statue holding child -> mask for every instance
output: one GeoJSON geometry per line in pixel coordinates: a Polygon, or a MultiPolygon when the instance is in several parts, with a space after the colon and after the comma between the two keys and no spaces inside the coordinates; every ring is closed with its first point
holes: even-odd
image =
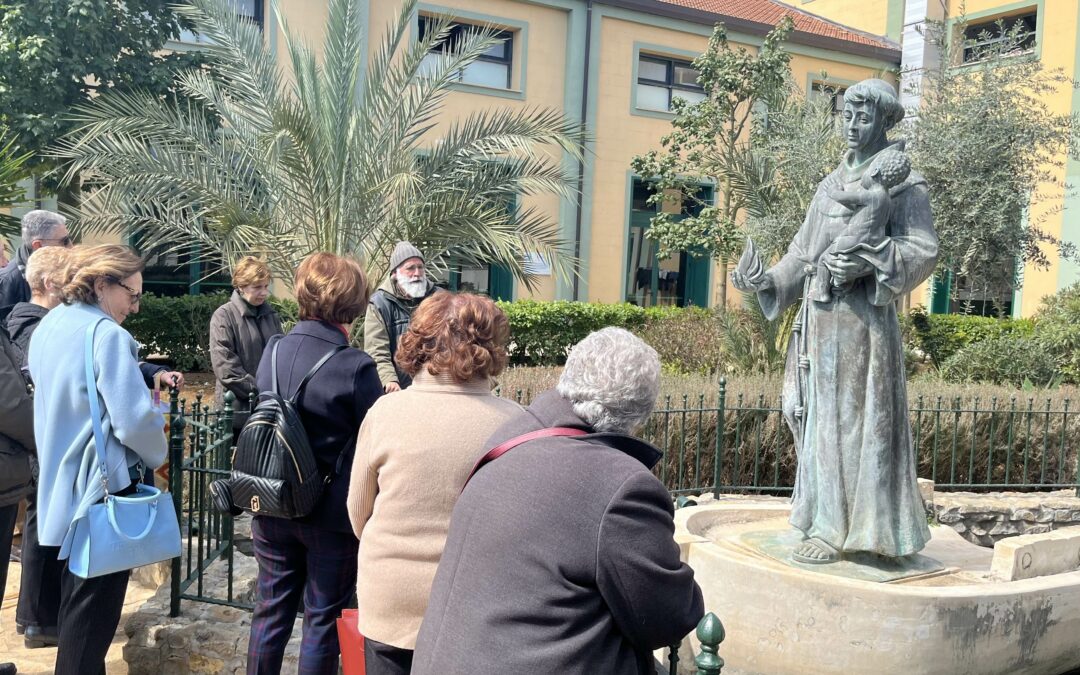
{"type": "Polygon", "coordinates": [[[936,266],[938,246],[925,179],[911,169],[901,144],[890,144],[885,134],[905,116],[894,87],[879,79],[868,79],[851,87],[844,93],[843,130],[849,149],[840,165],[818,187],[803,224],[783,257],[767,271],[750,242],[731,278],[738,289],[756,292],[761,307],[771,320],[802,298],[789,346],[783,390],[783,413],[795,436],[798,464],[790,523],[806,536],[791,555],[801,563],[831,563],[850,553],[868,552],[895,559],[922,550],[930,536],[917,483],[908,411],[903,350],[895,302],[923,282],[936,266]]]}

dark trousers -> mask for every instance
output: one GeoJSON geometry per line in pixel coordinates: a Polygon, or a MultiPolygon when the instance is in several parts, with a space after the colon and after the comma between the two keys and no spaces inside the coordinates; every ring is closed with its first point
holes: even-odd
{"type": "Polygon", "coordinates": [[[409,675],[412,666],[414,651],[399,648],[372,640],[365,637],[364,642],[365,668],[365,675],[409,675]]]}
{"type": "Polygon", "coordinates": [[[55,675],[105,675],[105,658],[114,636],[122,613],[130,570],[88,579],[83,579],[72,574],[65,565],[61,574],[61,602],[59,614],[59,642],[56,659],[55,675]]]}
{"type": "Polygon", "coordinates": [[[302,602],[304,614],[298,673],[302,675],[337,675],[340,651],[336,629],[336,620],[352,598],[356,583],[358,542],[352,533],[333,532],[313,525],[274,517],[256,516],[251,523],[255,557],[259,565],[256,600],[249,639],[247,671],[248,675],[276,675],[280,672],[285,647],[291,635],[296,615],[302,602]]]}
{"type": "Polygon", "coordinates": [[[40,546],[38,539],[36,495],[32,493],[27,499],[27,508],[23,536],[22,573],[20,592],[15,621],[24,626],[33,626],[52,631],[57,630],[61,593],[61,575],[66,561],[58,560],[59,547],[40,546]]]}
{"type": "Polygon", "coordinates": [[[0,507],[0,593],[5,588],[10,561],[10,556],[14,534],[14,527],[17,520],[19,506],[18,503],[8,506],[0,507]]]}

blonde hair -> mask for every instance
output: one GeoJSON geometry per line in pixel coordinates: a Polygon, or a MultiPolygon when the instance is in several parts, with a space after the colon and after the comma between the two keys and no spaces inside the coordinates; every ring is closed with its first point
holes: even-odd
{"type": "Polygon", "coordinates": [[[93,246],[86,246],[71,250],[68,262],[68,279],[62,289],[62,299],[65,304],[80,302],[88,304],[97,304],[95,284],[100,278],[115,283],[143,270],[146,262],[130,247],[117,244],[104,244],[93,246]]]}
{"type": "Polygon", "coordinates": [[[251,256],[244,256],[237,262],[232,271],[232,284],[234,288],[239,288],[264,283],[269,283],[272,276],[269,266],[263,261],[251,256]]]}
{"type": "Polygon", "coordinates": [[[47,292],[46,281],[50,280],[60,288],[66,283],[67,266],[73,250],[59,246],[49,246],[40,248],[33,252],[27,262],[24,276],[33,294],[43,294],[47,292]]]}
{"type": "Polygon", "coordinates": [[[304,320],[323,320],[336,323],[349,324],[366,311],[368,302],[368,282],[360,264],[354,259],[321,252],[310,256],[302,262],[296,272],[294,290],[299,309],[299,319],[304,320]]]}

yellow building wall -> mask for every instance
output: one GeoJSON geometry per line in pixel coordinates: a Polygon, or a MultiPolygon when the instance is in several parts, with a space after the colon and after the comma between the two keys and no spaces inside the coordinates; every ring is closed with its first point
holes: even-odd
{"type": "Polygon", "coordinates": [[[790,0],[786,3],[799,9],[828,19],[862,31],[878,35],[886,35],[888,31],[890,5],[903,5],[903,0],[790,0]]]}
{"type": "MultiPolygon", "coordinates": [[[[626,267],[630,210],[629,197],[630,163],[634,156],[660,147],[660,138],[671,130],[670,120],[631,114],[632,94],[636,83],[633,76],[635,42],[650,46],[648,52],[665,56],[664,47],[671,49],[666,55],[686,59],[685,50],[700,52],[707,48],[708,37],[613,17],[605,16],[601,20],[600,47],[600,72],[595,125],[592,131],[596,141],[593,173],[588,300],[616,303],[625,299],[626,267]]],[[[830,81],[849,82],[883,74],[878,70],[842,62],[840,53],[835,60],[794,53],[791,63],[793,77],[802,87],[825,71],[830,81]]],[[[711,276],[710,301],[714,306],[719,303],[721,278],[720,265],[714,265],[711,276]]],[[[728,284],[728,302],[738,302],[740,297],[726,278],[722,280],[728,284]]]]}

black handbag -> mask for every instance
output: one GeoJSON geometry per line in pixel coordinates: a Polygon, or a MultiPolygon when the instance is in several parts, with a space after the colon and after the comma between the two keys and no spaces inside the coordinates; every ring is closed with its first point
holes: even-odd
{"type": "MultiPolygon", "coordinates": [[[[304,377],[291,397],[284,398],[278,390],[277,355],[278,342],[274,345],[271,356],[272,391],[260,393],[258,403],[239,433],[234,453],[230,478],[212,482],[210,487],[215,506],[218,510],[236,515],[243,511],[284,518],[296,518],[308,515],[314,508],[333,474],[321,474],[298,410],[306,386],[311,379],[334,355],[349,347],[341,345],[324,355],[304,377]]],[[[340,472],[344,451],[339,455],[335,471],[340,472]]]]}

